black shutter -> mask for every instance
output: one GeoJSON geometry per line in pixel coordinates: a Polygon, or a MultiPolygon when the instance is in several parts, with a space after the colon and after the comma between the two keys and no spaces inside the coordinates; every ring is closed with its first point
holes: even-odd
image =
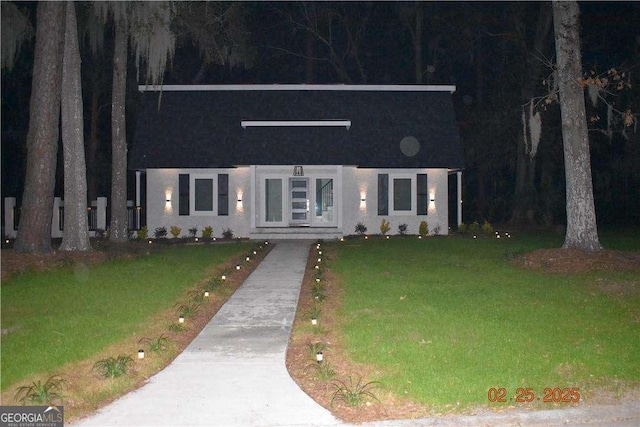
{"type": "Polygon", "coordinates": [[[389,178],[388,174],[378,174],[378,215],[388,215],[388,203],[389,197],[388,192],[389,182],[389,178]]]}
{"type": "Polygon", "coordinates": [[[428,205],[429,199],[428,195],[427,180],[427,174],[417,174],[417,215],[427,215],[428,205]]]}
{"type": "Polygon", "coordinates": [[[190,192],[189,183],[190,179],[189,174],[179,174],[179,187],[178,191],[179,195],[178,205],[179,211],[179,215],[183,216],[186,215],[188,216],[190,212],[190,203],[189,198],[190,192]]]}
{"type": "Polygon", "coordinates": [[[228,174],[218,174],[218,216],[227,216],[229,213],[229,183],[228,174]]]}

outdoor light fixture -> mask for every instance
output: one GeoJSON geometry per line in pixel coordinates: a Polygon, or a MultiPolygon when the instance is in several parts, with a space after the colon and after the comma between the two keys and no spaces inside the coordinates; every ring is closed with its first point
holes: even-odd
{"type": "Polygon", "coordinates": [[[253,255],[257,255],[257,253],[254,249],[253,254],[253,255]]]}
{"type": "Polygon", "coordinates": [[[200,240],[196,237],[195,240],[197,242],[200,240]]]}
{"type": "Polygon", "coordinates": [[[322,255],[322,251],[321,250],[317,252],[319,253],[317,254],[322,255]]]}
{"type": "Polygon", "coordinates": [[[341,242],[344,242],[344,238],[342,236],[340,239],[341,242]]]}
{"type": "Polygon", "coordinates": [[[304,176],[303,167],[299,165],[295,166],[294,165],[293,175],[296,176],[304,176]]]}
{"type": "Polygon", "coordinates": [[[245,259],[247,262],[250,261],[250,257],[248,255],[245,259]]]}
{"type": "Polygon", "coordinates": [[[319,269],[319,266],[317,265],[316,264],[314,268],[316,269],[319,269]]]}
{"type": "Polygon", "coordinates": [[[148,240],[148,243],[150,244],[153,242],[150,240],[148,240]]]}
{"type": "Polygon", "coordinates": [[[184,323],[185,319],[183,315],[180,315],[179,318],[179,323],[184,323]]]}
{"type": "Polygon", "coordinates": [[[317,249],[320,249],[320,245],[321,246],[319,242],[317,245],[317,249]]]}
{"type": "Polygon", "coordinates": [[[390,236],[388,235],[387,234],[386,239],[390,239],[390,236]]]}
{"type": "Polygon", "coordinates": [[[226,280],[226,276],[224,275],[223,275],[221,276],[221,280],[224,280],[222,281],[226,280]]]}
{"type": "Polygon", "coordinates": [[[366,235],[363,237],[366,239],[368,239],[368,236],[366,235]]]}
{"type": "Polygon", "coordinates": [[[241,267],[238,263],[236,266],[236,270],[240,270],[241,268],[241,267]]]}
{"type": "Polygon", "coordinates": [[[420,235],[419,234],[418,239],[422,239],[422,235],[420,235]]]}
{"type": "Polygon", "coordinates": [[[209,291],[204,291],[204,297],[209,297],[209,291]]]}
{"type": "Polygon", "coordinates": [[[140,349],[138,352],[138,359],[144,359],[145,357],[145,353],[143,349],[140,349]]]}
{"type": "Polygon", "coordinates": [[[318,259],[319,264],[322,260],[321,258],[318,258],[318,259]]]}
{"type": "Polygon", "coordinates": [[[316,318],[312,318],[311,321],[312,325],[317,325],[317,320],[316,318]]]}
{"type": "Polygon", "coordinates": [[[430,202],[435,202],[435,195],[432,193],[431,192],[430,198],[430,202]]]}
{"type": "Polygon", "coordinates": [[[320,283],[320,278],[317,278],[315,279],[316,283],[320,283]]]}
{"type": "Polygon", "coordinates": [[[316,360],[318,363],[322,363],[323,359],[323,353],[320,351],[316,353],[316,360]]]}
{"type": "Polygon", "coordinates": [[[270,243],[267,241],[265,241],[264,244],[267,245],[270,243]]]}

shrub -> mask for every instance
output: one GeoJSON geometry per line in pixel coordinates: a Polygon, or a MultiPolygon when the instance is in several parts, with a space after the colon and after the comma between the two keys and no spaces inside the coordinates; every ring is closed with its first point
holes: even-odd
{"type": "Polygon", "coordinates": [[[222,235],[224,239],[233,239],[234,235],[232,230],[229,228],[227,229],[223,229],[223,231],[222,235]]]}
{"type": "Polygon", "coordinates": [[[146,240],[148,236],[148,231],[147,226],[144,226],[137,231],[137,240],[142,241],[142,240],[146,240]]]}
{"type": "Polygon", "coordinates": [[[362,222],[358,222],[355,227],[355,232],[360,235],[363,235],[367,232],[367,228],[362,222]]]}
{"type": "Polygon", "coordinates": [[[343,401],[347,406],[354,407],[360,405],[366,398],[370,398],[379,401],[371,390],[379,384],[378,382],[372,382],[362,383],[362,377],[355,383],[350,375],[348,382],[338,380],[333,383],[334,391],[331,396],[331,406],[336,400],[343,401]]]}
{"type": "Polygon", "coordinates": [[[491,224],[486,221],[485,221],[482,226],[482,230],[485,235],[492,235],[494,234],[494,230],[491,224]]]}
{"type": "Polygon", "coordinates": [[[189,237],[191,238],[195,238],[198,230],[197,227],[193,227],[188,229],[189,237]]]}
{"type": "Polygon", "coordinates": [[[138,343],[148,345],[150,351],[157,353],[160,353],[164,351],[168,348],[170,340],[163,334],[158,337],[154,339],[148,338],[142,338],[138,343]]]}
{"type": "Polygon", "coordinates": [[[100,239],[104,239],[106,234],[105,230],[101,229],[96,229],[95,231],[94,229],[95,237],[95,238],[100,239]]]}
{"type": "Polygon", "coordinates": [[[432,231],[435,236],[439,235],[441,231],[441,228],[440,224],[437,224],[436,227],[434,227],[432,231]]]}
{"type": "Polygon", "coordinates": [[[128,373],[129,365],[133,363],[133,358],[129,355],[120,355],[117,357],[111,357],[97,361],[93,366],[93,370],[97,371],[101,375],[106,378],[114,378],[119,377],[128,373]]]}
{"type": "Polygon", "coordinates": [[[322,380],[332,380],[335,376],[336,372],[331,365],[331,364],[325,361],[321,363],[314,363],[307,366],[315,371],[315,378],[322,380]]]}
{"type": "Polygon", "coordinates": [[[480,224],[476,221],[469,225],[469,232],[473,234],[477,234],[480,230],[480,224]]]}
{"type": "Polygon", "coordinates": [[[384,235],[390,230],[390,222],[383,218],[381,222],[380,229],[381,234],[384,235]]]}
{"type": "Polygon", "coordinates": [[[428,230],[429,232],[428,226],[428,222],[426,221],[421,221],[419,225],[419,235],[424,236],[428,235],[428,230]]]}
{"type": "Polygon", "coordinates": [[[61,377],[54,375],[47,380],[43,385],[40,381],[34,382],[27,386],[22,386],[18,388],[13,400],[23,405],[27,405],[27,403],[37,405],[51,405],[62,404],[63,396],[61,392],[67,382],[61,377]]]}
{"type": "Polygon", "coordinates": [[[407,229],[408,229],[408,225],[403,223],[398,225],[398,231],[400,235],[406,235],[407,229]]]}
{"type": "Polygon", "coordinates": [[[206,226],[202,231],[202,237],[205,239],[211,239],[211,238],[213,234],[213,228],[210,226],[206,226]]]}
{"type": "Polygon", "coordinates": [[[166,227],[157,227],[154,232],[154,236],[156,239],[165,238],[167,235],[167,231],[166,227]]]}
{"type": "Polygon", "coordinates": [[[458,232],[461,234],[466,234],[469,230],[468,231],[468,226],[463,222],[461,222],[458,227],[458,232]]]}
{"type": "Polygon", "coordinates": [[[174,239],[179,237],[182,230],[180,227],[175,226],[171,226],[170,228],[170,232],[174,239]]]}

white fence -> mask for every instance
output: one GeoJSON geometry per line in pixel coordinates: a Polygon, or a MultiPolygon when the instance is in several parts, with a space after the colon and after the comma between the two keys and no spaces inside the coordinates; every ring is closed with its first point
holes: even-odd
{"type": "MultiPolygon", "coordinates": [[[[107,197],[97,197],[87,208],[89,230],[91,237],[106,230],[108,226],[107,197]]],[[[7,238],[16,238],[19,223],[20,209],[16,204],[16,197],[4,197],[4,236],[7,238]]],[[[64,201],[59,197],[55,197],[54,201],[52,218],[51,235],[52,238],[60,238],[63,236],[64,224],[64,201]]],[[[134,206],[133,201],[127,201],[128,217],[128,226],[130,230],[138,230],[141,223],[141,210],[139,206],[134,206]]]]}

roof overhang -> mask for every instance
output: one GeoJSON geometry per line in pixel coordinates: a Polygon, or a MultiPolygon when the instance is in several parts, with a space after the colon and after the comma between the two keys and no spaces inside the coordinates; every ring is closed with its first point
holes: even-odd
{"type": "Polygon", "coordinates": [[[276,120],[241,120],[241,128],[256,127],[344,127],[348,130],[351,126],[351,120],[284,120],[280,121],[276,120]]]}
{"type": "Polygon", "coordinates": [[[380,91],[413,92],[446,92],[453,93],[456,89],[456,85],[356,85],[334,84],[321,85],[317,84],[232,84],[228,85],[139,85],[137,89],[141,92],[160,92],[183,91],[380,91]]]}

